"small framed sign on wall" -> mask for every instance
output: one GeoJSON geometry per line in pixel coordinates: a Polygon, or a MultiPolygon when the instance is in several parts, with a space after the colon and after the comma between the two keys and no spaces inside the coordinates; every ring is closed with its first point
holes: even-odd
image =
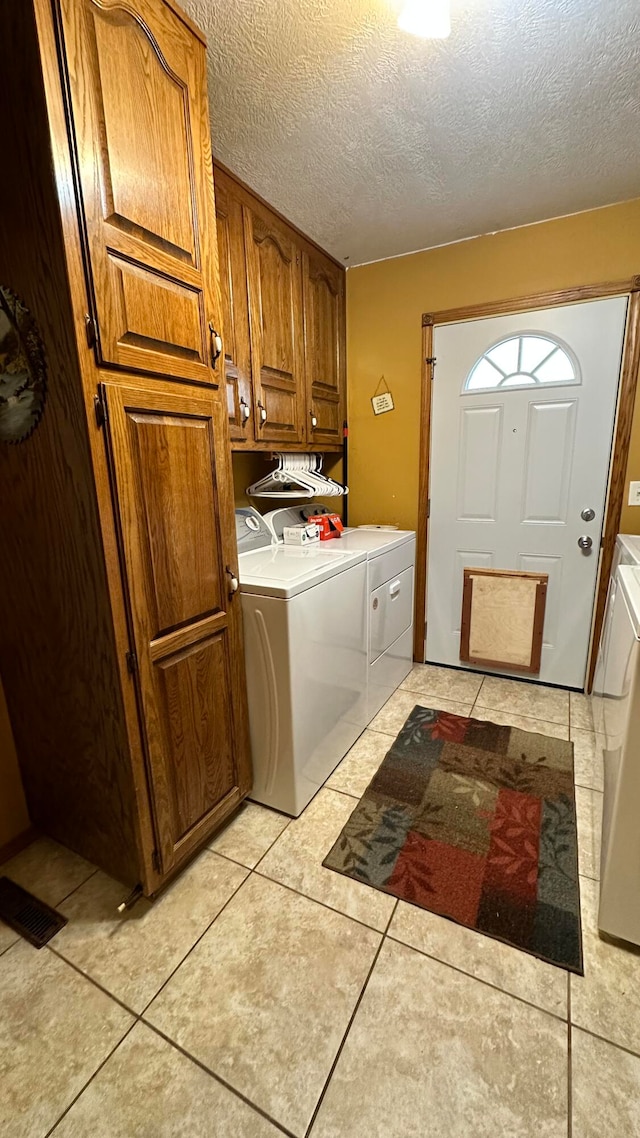
{"type": "Polygon", "coordinates": [[[379,415],[394,410],[394,401],[390,390],[383,375],[381,377],[373,396],[371,400],[374,414],[379,415]],[[380,391],[383,386],[384,390],[380,391]]]}

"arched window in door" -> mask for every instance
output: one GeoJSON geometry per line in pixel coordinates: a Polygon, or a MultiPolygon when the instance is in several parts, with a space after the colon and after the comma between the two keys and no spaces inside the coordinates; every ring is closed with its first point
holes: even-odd
{"type": "Polygon", "coordinates": [[[579,367],[577,361],[566,345],[546,334],[520,333],[502,340],[487,350],[474,364],[465,381],[463,392],[477,392],[506,388],[544,386],[554,384],[577,384],[581,382],[579,367]]]}

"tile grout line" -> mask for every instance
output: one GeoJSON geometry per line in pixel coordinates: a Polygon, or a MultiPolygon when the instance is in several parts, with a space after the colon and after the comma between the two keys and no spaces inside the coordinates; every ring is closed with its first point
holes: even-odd
{"type": "MultiPolygon", "coordinates": [[[[252,875],[286,889],[294,894],[319,905],[381,936],[380,943],[346,1030],[339,1051],[341,1050],[351,1023],[363,994],[385,938],[385,933],[366,924],[309,896],[268,876],[259,870],[259,866],[271,849],[280,839],[295,819],[291,817],[283,829],[270,844],[254,867],[250,868],[239,863],[233,862],[242,868],[249,869],[247,875],[199,939],[206,934],[236,894],[249,879],[252,875]]],[[[152,1023],[144,1017],[150,1006],[173,976],[186,960],[198,942],[196,942],[177,967],[164,982],[140,1014],[138,1019],[197,1065],[232,1093],[242,1100],[249,1107],[262,1116],[290,1138],[297,1138],[291,1131],[275,1120],[243,1094],[208,1067],[152,1023]]],[[[398,904],[396,900],[391,912],[386,928],[388,929],[398,904]]],[[[317,1102],[310,1125],[313,1123],[321,1098],[317,1102]]],[[[330,1078],[333,1071],[332,1067],[327,1082],[330,1078]]]]}
{"type": "Polygon", "coordinates": [[[229,1083],[221,1076],[172,1038],[164,1033],[164,1031],[140,1016],[140,1022],[151,1030],[179,1053],[192,1062],[199,1068],[256,1113],[261,1116],[289,1138],[299,1138],[294,1133],[268,1114],[265,1110],[254,1103],[242,1092],[229,1083]]]}
{"type": "MultiPolygon", "coordinates": [[[[248,1098],[238,1091],[186,1050],[144,1018],[145,1014],[153,1002],[183,964],[199,942],[203,938],[249,878],[255,871],[230,858],[225,859],[245,870],[246,875],[219,911],[140,1012],[135,1011],[50,945],[45,946],[59,959],[66,964],[129,1014],[133,1016],[133,1022],[118,1042],[96,1069],[78,1093],[65,1109],[44,1137],[49,1138],[64,1117],[133,1029],[139,1023],[152,1030],[172,1047],[194,1063],[226,1089],[244,1102],[247,1107],[263,1117],[289,1138],[297,1138],[294,1134],[271,1117],[248,1098]]],[[[263,855],[264,857],[287,829],[293,819],[290,819],[282,830],[271,843],[263,855]]],[[[204,847],[203,852],[215,853],[215,850],[204,847]]],[[[97,869],[85,880],[87,881],[98,871],[97,869]]],[[[271,880],[261,875],[257,875],[266,880],[271,880]]]]}
{"type": "Polygon", "coordinates": [[[44,946],[59,960],[70,967],[76,973],[96,988],[104,995],[114,1002],[129,1014],[137,1018],[141,1015],[112,992],[107,989],[97,980],[84,971],[76,964],[68,959],[58,950],[49,943],[44,946]]]}
{"type": "MultiPolygon", "coordinates": [[[[50,944],[46,946],[59,960],[66,964],[129,1014],[133,1016],[133,1021],[125,1033],[100,1064],[46,1134],[44,1138],[50,1138],[55,1129],[136,1025],[140,1022],[163,1038],[166,1042],[184,1055],[236,1096],[242,1099],[248,1107],[264,1117],[290,1138],[296,1138],[291,1132],[283,1127],[248,1099],[228,1084],[188,1052],[182,1048],[143,1017],[152,1003],[186,960],[201,939],[205,936],[217,919],[253,873],[252,869],[227,858],[230,862],[247,871],[246,875],[216,915],[140,1012],[135,1011],[97,981],[64,956],[50,944]]],[[[265,851],[264,857],[290,824],[290,820],[265,851]]],[[[95,869],[76,889],[92,878],[99,869],[95,869]]],[[[202,852],[216,853],[205,846],[202,852]]],[[[71,896],[75,889],[66,896],[71,896]]]]}
{"type": "Polygon", "coordinates": [[[71,890],[57,903],[56,908],[64,903],[75,893],[95,877],[97,873],[101,872],[100,868],[96,867],[85,879],[71,890]]]}
{"type": "Polygon", "coordinates": [[[99,1065],[76,1095],[56,1120],[52,1127],[45,1133],[44,1138],[49,1138],[55,1131],[61,1122],[73,1107],[99,1073],[112,1057],[123,1042],[135,1027],[139,1021],[139,1017],[136,1017],[133,1022],[99,1065]]]}
{"type": "Polygon", "coordinates": [[[624,1045],[618,1043],[583,1026],[577,1023],[573,1022],[571,1024],[572,1030],[581,1032],[594,1038],[624,1053],[637,1060],[640,1060],[640,1046],[638,1051],[634,1051],[630,1048],[624,1045]]]}
{"type": "MultiPolygon", "coordinates": [[[[525,1005],[564,1024],[567,1024],[567,1017],[551,1011],[519,996],[455,965],[411,944],[408,944],[392,934],[385,934],[388,939],[460,974],[525,1005]]],[[[550,967],[561,967],[542,960],[541,963],[546,964],[550,967]]],[[[533,954],[526,953],[524,954],[533,958],[533,954]]],[[[523,951],[518,948],[514,951],[523,951]]]]}
{"type": "Polygon", "coordinates": [[[218,918],[225,910],[251,875],[252,870],[249,870],[243,879],[228,898],[203,931],[197,938],[186,953],[172,970],[157,990],[145,1005],[141,1012],[137,1014],[141,1017],[144,1016],[153,1002],[160,994],[173,977],[178,970],[183,965],[199,943],[212,927],[218,918]]]}
{"type": "MultiPolygon", "coordinates": [[[[361,990],[355,1004],[344,1033],[326,1078],[307,1127],[304,1132],[304,1138],[309,1138],[336,1069],[353,1023],[356,1017],[386,939],[386,932],[383,932],[378,946],[361,990]]],[[[392,917],[397,905],[397,901],[390,916],[392,917]]]]}
{"type": "Polygon", "coordinates": [[[363,791],[361,795],[354,795],[347,791],[342,790],[334,786],[330,786],[326,785],[328,786],[323,787],[323,790],[330,790],[343,796],[351,799],[355,799],[356,801],[360,801],[364,794],[367,788],[363,791]]]}
{"type": "MultiPolygon", "coordinates": [[[[335,908],[327,903],[300,891],[294,887],[286,884],[278,879],[270,877],[265,873],[256,868],[253,872],[257,876],[263,880],[268,881],[281,887],[296,895],[308,900],[315,904],[319,905],[329,911],[357,924],[362,927],[384,936],[382,929],[367,924],[363,921],[341,910],[335,908]]],[[[384,891],[375,889],[378,894],[384,891]]],[[[394,895],[388,894],[382,895],[391,897],[394,895]]]]}

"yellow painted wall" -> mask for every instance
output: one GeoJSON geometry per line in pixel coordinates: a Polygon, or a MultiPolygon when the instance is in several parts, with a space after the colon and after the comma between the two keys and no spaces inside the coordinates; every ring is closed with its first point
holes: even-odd
{"type": "MultiPolygon", "coordinates": [[[[393,523],[414,529],[417,511],[421,344],[421,313],[533,293],[627,278],[640,274],[640,198],[630,202],[351,269],[347,273],[347,320],[350,446],[350,523],[393,523]],[[395,411],[374,417],[370,399],[383,372],[394,397],[395,411]]],[[[636,404],[628,478],[640,479],[640,398],[636,404]]],[[[623,510],[621,529],[625,532],[640,532],[640,506],[623,510]]]]}
{"type": "Polygon", "coordinates": [[[11,728],[7,711],[3,688],[0,682],[0,848],[26,831],[30,824],[22,786],[11,728]]]}

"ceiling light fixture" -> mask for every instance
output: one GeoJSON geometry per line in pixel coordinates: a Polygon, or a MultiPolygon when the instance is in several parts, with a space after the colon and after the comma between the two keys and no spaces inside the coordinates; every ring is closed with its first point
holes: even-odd
{"type": "Polygon", "coordinates": [[[448,38],[451,28],[450,19],[449,0],[405,0],[398,19],[398,27],[411,34],[425,38],[448,38]]]}

